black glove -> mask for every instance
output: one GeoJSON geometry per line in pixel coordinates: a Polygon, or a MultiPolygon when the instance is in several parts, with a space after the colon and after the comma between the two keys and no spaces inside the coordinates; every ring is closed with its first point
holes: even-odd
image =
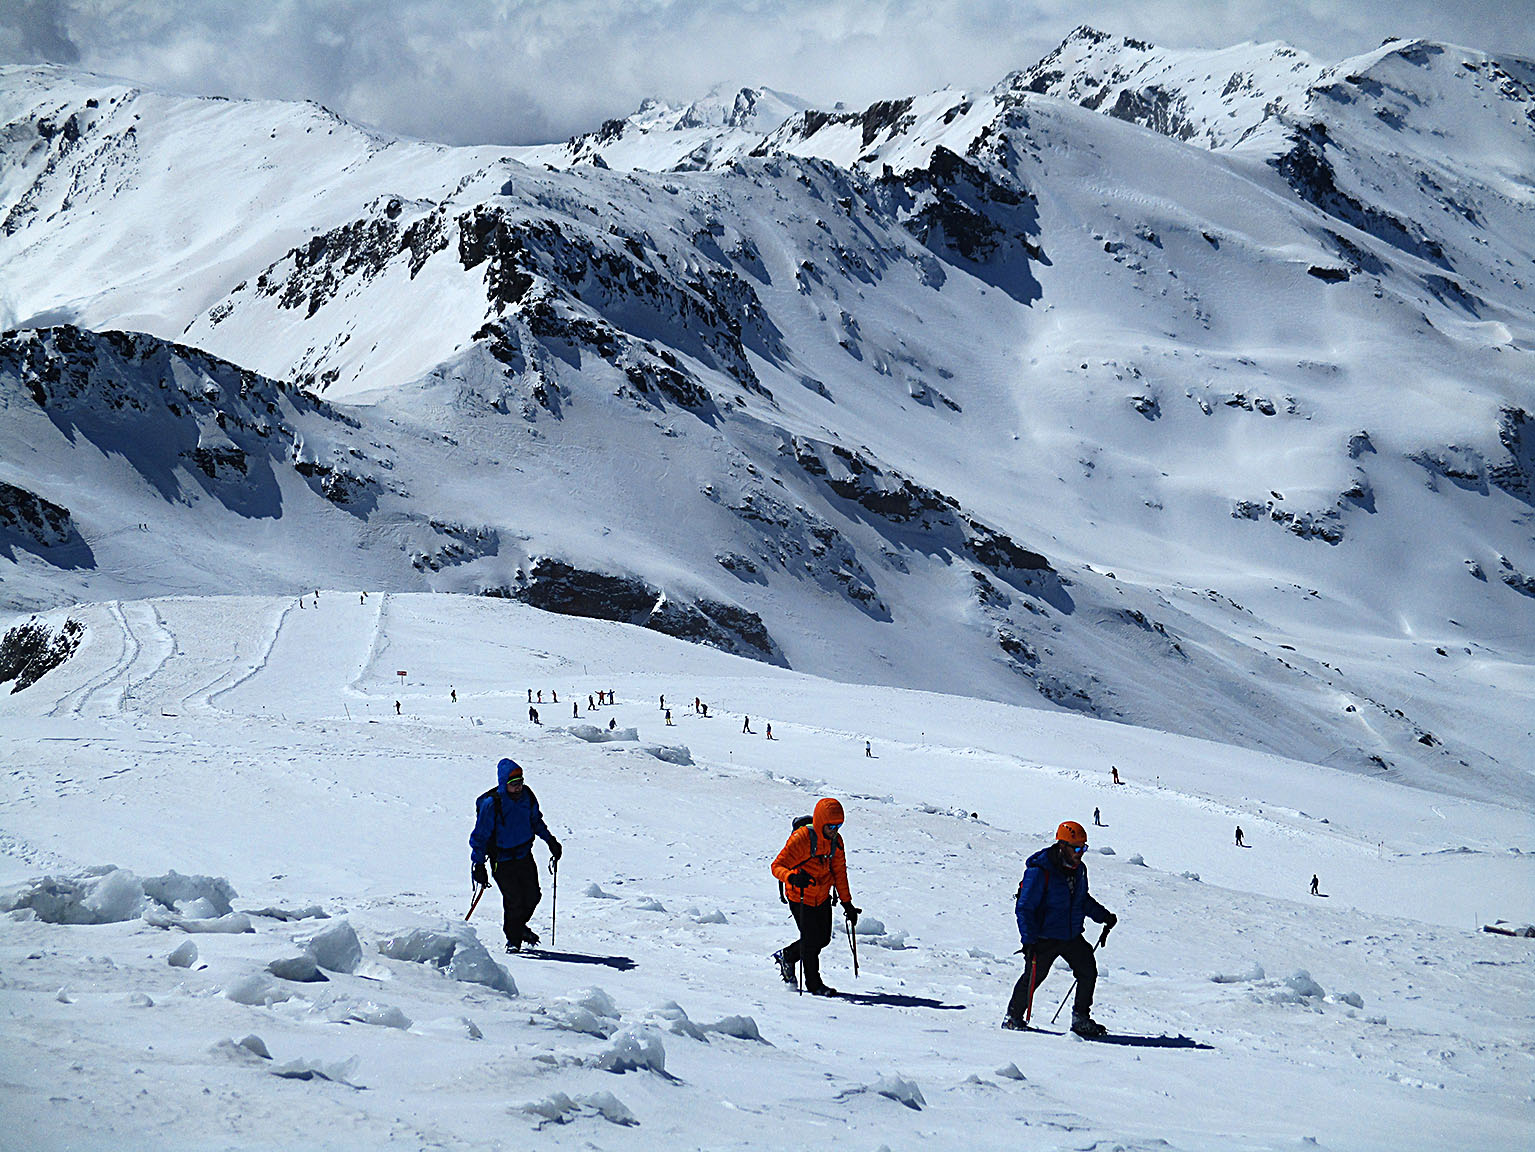
{"type": "Polygon", "coordinates": [[[489,883],[485,862],[473,863],[471,876],[473,884],[479,887],[486,887],[489,883]]]}
{"type": "Polygon", "coordinates": [[[844,913],[848,923],[853,926],[856,926],[861,910],[856,906],[850,903],[844,903],[844,913]]]}
{"type": "Polygon", "coordinates": [[[803,889],[809,886],[813,880],[810,874],[802,870],[792,872],[788,878],[788,883],[796,888],[803,889]]]}
{"type": "Polygon", "coordinates": [[[1117,916],[1111,912],[1107,912],[1105,921],[1104,922],[1105,928],[1111,930],[1117,925],[1117,916]]]}
{"type": "Polygon", "coordinates": [[[556,861],[560,860],[562,856],[562,847],[559,841],[551,837],[549,841],[549,849],[552,859],[556,861]]]}

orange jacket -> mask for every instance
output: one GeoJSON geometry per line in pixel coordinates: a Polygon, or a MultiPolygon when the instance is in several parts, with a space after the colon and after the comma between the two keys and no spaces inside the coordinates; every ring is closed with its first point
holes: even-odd
{"type": "Polygon", "coordinates": [[[811,824],[794,830],[772,864],[772,873],[782,883],[789,902],[818,905],[828,901],[833,885],[844,904],[851,904],[851,897],[847,879],[844,847],[838,833],[825,831],[826,824],[842,824],[844,814],[841,804],[834,798],[823,798],[816,803],[811,824]],[[810,875],[810,883],[802,889],[791,883],[789,877],[798,870],[810,875]]]}

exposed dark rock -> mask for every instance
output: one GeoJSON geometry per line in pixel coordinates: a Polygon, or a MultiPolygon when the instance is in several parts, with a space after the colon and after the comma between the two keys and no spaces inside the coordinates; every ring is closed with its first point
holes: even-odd
{"type": "Polygon", "coordinates": [[[74,654],[84,635],[84,625],[68,618],[56,634],[44,623],[34,619],[12,627],[0,639],[0,684],[14,681],[12,694],[25,690],[74,654]]]}
{"type": "Polygon", "coordinates": [[[1505,407],[1499,413],[1499,440],[1509,454],[1510,459],[1488,468],[1487,477],[1489,481],[1503,491],[1528,504],[1535,504],[1535,418],[1523,408],[1505,407]]]}
{"type": "Polygon", "coordinates": [[[1234,503],[1232,514],[1233,518],[1261,521],[1266,519],[1282,526],[1302,539],[1311,540],[1318,539],[1332,545],[1341,544],[1345,534],[1338,511],[1332,508],[1319,512],[1292,512],[1271,500],[1265,503],[1245,500],[1234,503]]]}

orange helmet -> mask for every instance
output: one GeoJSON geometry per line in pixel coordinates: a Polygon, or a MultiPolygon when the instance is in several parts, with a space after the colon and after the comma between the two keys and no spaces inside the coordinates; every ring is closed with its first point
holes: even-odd
{"type": "Polygon", "coordinates": [[[1065,821],[1058,826],[1056,837],[1058,842],[1062,842],[1075,847],[1082,847],[1087,845],[1088,837],[1082,825],[1074,821],[1065,821]]]}

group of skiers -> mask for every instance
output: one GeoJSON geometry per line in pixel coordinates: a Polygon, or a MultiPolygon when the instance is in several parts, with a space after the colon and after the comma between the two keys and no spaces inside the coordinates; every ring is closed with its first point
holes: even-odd
{"type": "MultiPolygon", "coordinates": [[[[1003,1028],[1027,1028],[1035,991],[1057,958],[1064,959],[1077,980],[1071,1030],[1086,1037],[1103,1036],[1105,1029],[1090,1016],[1098,974],[1093,948],[1082,935],[1087,917],[1105,925],[1100,946],[1118,920],[1089,893],[1086,863],[1081,859],[1088,845],[1086,830],[1074,820],[1060,823],[1054,843],[1029,856],[1014,904],[1025,964],[1006,1009],[1003,1028]]],[[[797,928],[797,937],[772,955],[783,980],[814,995],[837,996],[820,974],[819,956],[832,940],[834,904],[840,902],[850,932],[857,924],[861,910],[852,902],[841,830],[846,813],[837,798],[819,798],[810,817],[798,819],[770,867],[797,928]]],[[[477,798],[475,823],[470,838],[472,883],[483,893],[493,877],[502,897],[504,933],[508,952],[516,953],[541,939],[528,925],[543,895],[532,850],[535,837],[547,843],[553,872],[562,856],[562,846],[546,825],[534,792],[525,782],[523,768],[508,757],[497,765],[497,786],[477,798]]]]}

